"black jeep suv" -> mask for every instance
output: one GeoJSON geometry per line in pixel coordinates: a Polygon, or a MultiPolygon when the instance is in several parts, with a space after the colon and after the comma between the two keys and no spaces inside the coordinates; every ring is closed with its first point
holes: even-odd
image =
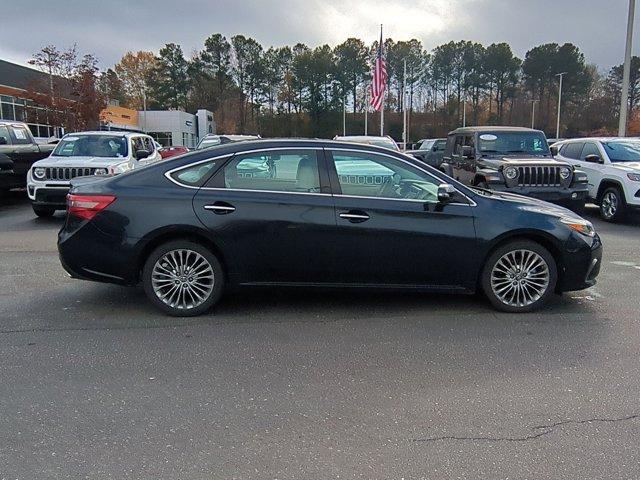
{"type": "Polygon", "coordinates": [[[588,190],[587,175],[568,164],[554,159],[549,149],[546,137],[542,131],[518,127],[505,127],[487,126],[485,127],[465,127],[456,129],[449,134],[443,160],[442,170],[462,183],[482,188],[524,195],[564,205],[574,210],[583,209],[588,190]]]}

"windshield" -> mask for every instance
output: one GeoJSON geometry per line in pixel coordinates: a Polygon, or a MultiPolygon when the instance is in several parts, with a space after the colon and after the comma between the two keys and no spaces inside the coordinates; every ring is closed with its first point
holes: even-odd
{"type": "Polygon", "coordinates": [[[640,162],[640,141],[634,140],[621,140],[617,141],[602,142],[606,152],[611,162],[617,163],[624,162],[640,162]]]}
{"type": "Polygon", "coordinates": [[[550,155],[548,145],[545,137],[542,133],[536,132],[489,132],[478,135],[479,149],[480,155],[515,155],[519,154],[530,155],[550,155]]]}
{"type": "Polygon", "coordinates": [[[430,150],[433,145],[434,145],[435,141],[433,140],[426,140],[428,141],[423,141],[421,145],[419,146],[419,150],[430,150]]]}
{"type": "Polygon", "coordinates": [[[128,156],[127,139],[121,136],[99,135],[74,135],[65,137],[58,143],[51,156],[71,157],[78,156],[104,157],[119,158],[128,156]]]}

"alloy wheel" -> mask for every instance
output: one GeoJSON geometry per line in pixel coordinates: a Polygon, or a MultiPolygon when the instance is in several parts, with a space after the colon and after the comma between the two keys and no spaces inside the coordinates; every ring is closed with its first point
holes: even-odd
{"type": "Polygon", "coordinates": [[[612,191],[608,191],[610,192],[606,192],[602,199],[601,204],[601,210],[603,215],[606,219],[610,219],[614,217],[618,209],[618,202],[619,204],[618,196],[612,191]]]}
{"type": "Polygon", "coordinates": [[[167,252],[155,262],[151,276],[152,287],[155,294],[162,302],[172,308],[187,310],[197,307],[207,301],[213,290],[215,281],[213,268],[207,259],[199,253],[188,249],[178,249],[167,252]]]}
{"type": "Polygon", "coordinates": [[[541,255],[530,250],[520,249],[510,251],[501,256],[492,268],[490,279],[492,291],[499,300],[506,305],[513,307],[527,307],[540,299],[548,289],[550,281],[550,272],[548,264],[541,255]]]}

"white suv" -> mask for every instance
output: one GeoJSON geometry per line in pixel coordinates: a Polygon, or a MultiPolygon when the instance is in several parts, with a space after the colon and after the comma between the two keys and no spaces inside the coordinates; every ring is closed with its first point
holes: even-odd
{"type": "Polygon", "coordinates": [[[588,178],[588,195],[600,208],[600,215],[604,220],[613,221],[618,220],[628,207],[640,207],[640,138],[608,137],[600,138],[584,138],[560,141],[552,145],[551,149],[557,159],[570,163],[587,174],[588,178]]]}
{"type": "Polygon", "coordinates": [[[59,142],[49,157],[34,163],[27,174],[27,191],[35,214],[40,217],[51,216],[57,210],[66,209],[66,196],[70,186],[70,180],[77,177],[97,175],[115,175],[162,159],[152,137],[143,134],[114,131],[104,131],[102,132],[82,132],[65,135],[59,142]]]}

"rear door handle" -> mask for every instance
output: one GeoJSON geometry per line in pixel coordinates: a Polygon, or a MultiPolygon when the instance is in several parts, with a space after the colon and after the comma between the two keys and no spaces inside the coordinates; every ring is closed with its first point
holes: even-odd
{"type": "Polygon", "coordinates": [[[352,223],[360,223],[366,221],[370,218],[369,215],[362,211],[347,211],[349,212],[339,213],[339,217],[347,220],[352,223]]]}
{"type": "Polygon", "coordinates": [[[214,204],[208,205],[204,205],[204,210],[208,210],[220,215],[224,214],[228,214],[233,212],[237,209],[234,206],[225,202],[215,202],[214,204]]]}

